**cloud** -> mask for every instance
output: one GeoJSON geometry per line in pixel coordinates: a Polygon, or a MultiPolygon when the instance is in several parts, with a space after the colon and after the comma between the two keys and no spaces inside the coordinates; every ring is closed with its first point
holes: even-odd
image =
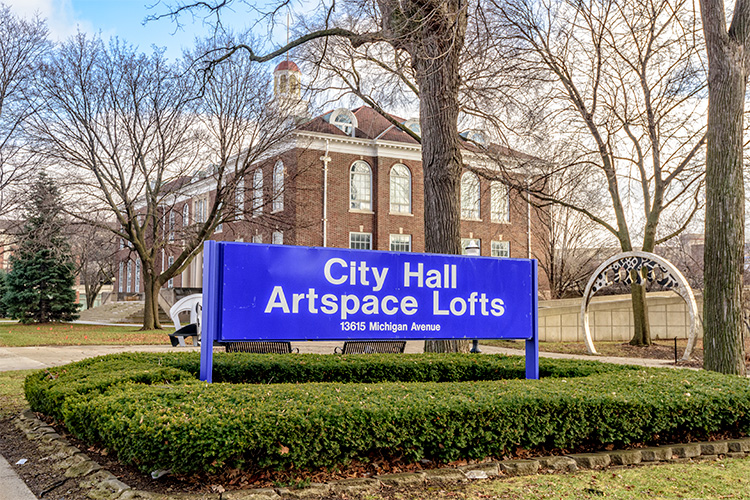
{"type": "Polygon", "coordinates": [[[3,0],[3,2],[11,8],[13,12],[22,17],[31,17],[37,14],[46,20],[52,40],[64,40],[79,31],[94,33],[96,29],[85,19],[77,19],[71,0],[3,0]]]}

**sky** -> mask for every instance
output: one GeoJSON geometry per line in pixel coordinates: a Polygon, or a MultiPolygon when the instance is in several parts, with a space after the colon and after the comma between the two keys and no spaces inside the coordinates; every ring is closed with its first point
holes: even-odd
{"type": "MultiPolygon", "coordinates": [[[[168,12],[168,6],[158,0],[0,0],[22,17],[31,17],[36,13],[46,19],[52,40],[61,41],[74,34],[79,30],[90,34],[101,33],[104,39],[116,36],[138,47],[147,53],[153,45],[167,48],[167,55],[171,58],[180,57],[183,47],[188,48],[192,46],[195,37],[210,34],[210,28],[203,23],[202,19],[193,20],[190,16],[182,16],[183,29],[179,29],[173,21],[166,19],[144,23],[146,17],[168,12]]],[[[244,12],[234,12],[235,15],[225,16],[224,20],[234,22],[232,28],[243,31],[246,27],[242,21],[244,12]]]]}

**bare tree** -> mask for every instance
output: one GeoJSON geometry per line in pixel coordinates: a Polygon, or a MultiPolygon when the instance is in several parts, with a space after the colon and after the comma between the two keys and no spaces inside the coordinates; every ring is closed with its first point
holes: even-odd
{"type": "Polygon", "coordinates": [[[47,28],[43,21],[37,18],[27,20],[16,17],[6,5],[0,3],[0,215],[5,215],[23,201],[22,192],[17,189],[36,163],[36,157],[25,147],[26,141],[23,134],[23,125],[25,121],[34,110],[34,96],[33,75],[49,48],[47,28]]]}
{"type": "Polygon", "coordinates": [[[31,124],[40,139],[39,147],[50,157],[71,168],[70,178],[80,194],[78,218],[92,222],[92,215],[104,211],[115,221],[114,232],[140,260],[145,294],[144,329],[160,328],[157,301],[160,288],[188,265],[205,240],[228,214],[224,207],[235,193],[236,179],[243,179],[244,170],[279,140],[284,123],[270,105],[265,76],[245,65],[244,86],[228,88],[212,97],[233,102],[217,110],[209,106],[212,96],[209,92],[205,101],[200,96],[201,80],[178,65],[168,63],[159,49],[147,56],[117,41],[107,46],[101,41],[80,34],[64,44],[49,64],[44,67],[39,80],[42,108],[31,124]],[[225,161],[206,166],[212,151],[223,150],[209,125],[226,126],[217,113],[242,113],[234,124],[243,140],[244,150],[233,144],[236,163],[225,161]],[[212,186],[200,213],[183,220],[181,208],[191,199],[190,190],[198,178],[212,186]],[[172,258],[167,266],[162,263],[165,250],[172,258]],[[198,167],[203,167],[199,176],[193,176],[198,167]],[[178,213],[183,224],[175,225],[178,213]]]}
{"type": "Polygon", "coordinates": [[[750,69],[750,2],[743,0],[734,1],[734,13],[728,26],[724,0],[701,0],[700,5],[708,57],[708,115],[706,177],[706,221],[704,315],[704,369],[744,376],[746,371],[743,337],[743,316],[744,218],[745,196],[743,178],[744,113],[748,73],[750,69]]]}
{"type": "Polygon", "coordinates": [[[97,297],[105,284],[111,284],[115,275],[115,257],[116,249],[115,238],[110,229],[103,229],[107,223],[102,222],[97,224],[79,223],[72,224],[68,231],[70,235],[72,252],[76,267],[75,272],[84,288],[86,299],[86,309],[93,308],[97,297]]]}
{"type": "MultiPolygon", "coordinates": [[[[517,77],[538,89],[529,102],[529,108],[544,111],[544,121],[558,130],[559,137],[582,153],[573,160],[559,165],[569,176],[597,177],[609,196],[611,205],[607,213],[597,213],[588,206],[541,192],[532,193],[533,197],[544,202],[552,202],[584,214],[616,237],[622,251],[635,250],[634,235],[642,238],[640,248],[649,252],[682,231],[699,208],[705,128],[700,118],[705,113],[701,98],[705,89],[705,75],[701,62],[702,41],[691,4],[684,0],[640,0],[589,2],[569,0],[543,2],[521,0],[495,3],[499,20],[497,27],[498,39],[515,50],[517,77]],[[678,209],[683,212],[682,225],[669,233],[659,232],[659,221],[665,211],[678,209]]],[[[635,322],[633,345],[651,344],[644,286],[632,285],[631,290],[635,322]]]]}
{"type": "MultiPolygon", "coordinates": [[[[612,246],[611,237],[600,226],[585,215],[571,207],[553,203],[548,205],[549,216],[540,218],[548,237],[538,259],[540,269],[545,275],[549,283],[551,298],[556,299],[582,296],[587,283],[607,248],[612,246]]],[[[563,171],[554,176],[543,177],[546,182],[543,192],[554,198],[564,200],[572,205],[585,206],[593,211],[605,204],[600,190],[589,178],[581,176],[568,176],[568,171],[563,171]]]]}

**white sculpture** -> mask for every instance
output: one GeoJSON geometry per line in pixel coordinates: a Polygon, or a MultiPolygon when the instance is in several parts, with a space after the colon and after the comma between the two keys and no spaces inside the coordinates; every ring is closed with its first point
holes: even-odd
{"type": "Polygon", "coordinates": [[[690,359],[694,348],[697,335],[697,321],[698,315],[696,301],[692,290],[682,273],[670,262],[655,254],[641,251],[632,251],[618,254],[607,260],[598,267],[587,284],[583,297],[581,308],[581,322],[584,333],[584,338],[589,354],[597,354],[592,341],[589,325],[588,308],[591,298],[600,290],[615,283],[632,284],[634,275],[637,284],[642,284],[644,280],[649,281],[655,281],[667,289],[673,290],[681,296],[687,305],[690,319],[690,329],[687,346],[681,360],[686,361],[690,359]]]}

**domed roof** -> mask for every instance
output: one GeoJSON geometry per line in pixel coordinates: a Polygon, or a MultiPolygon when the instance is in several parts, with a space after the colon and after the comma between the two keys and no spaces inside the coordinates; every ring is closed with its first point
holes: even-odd
{"type": "Polygon", "coordinates": [[[285,60],[280,63],[277,66],[274,71],[274,72],[279,71],[289,70],[290,71],[301,72],[297,65],[292,61],[288,60],[285,60]]]}

